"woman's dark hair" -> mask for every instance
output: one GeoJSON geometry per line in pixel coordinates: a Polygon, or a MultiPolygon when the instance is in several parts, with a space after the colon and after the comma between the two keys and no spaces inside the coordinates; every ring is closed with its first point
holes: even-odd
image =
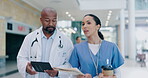
{"type": "Polygon", "coordinates": [[[103,41],[104,39],[104,37],[102,33],[98,30],[98,35],[103,41]]]}
{"type": "Polygon", "coordinates": [[[89,16],[93,17],[93,18],[96,23],[97,26],[99,24],[101,27],[101,22],[99,18],[96,16],[92,14],[87,14],[83,17],[89,16]]]}
{"type": "MultiPolygon", "coordinates": [[[[96,23],[97,26],[99,24],[101,27],[101,22],[99,18],[96,16],[92,14],[87,14],[83,17],[89,16],[93,17],[93,18],[96,23]]],[[[104,39],[104,37],[102,33],[98,30],[98,35],[103,41],[104,39]]]]}

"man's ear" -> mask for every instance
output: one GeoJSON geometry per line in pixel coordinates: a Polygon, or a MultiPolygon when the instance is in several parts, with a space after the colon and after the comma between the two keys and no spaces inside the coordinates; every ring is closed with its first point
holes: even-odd
{"type": "Polygon", "coordinates": [[[42,18],[40,18],[40,21],[42,21],[42,18]]]}

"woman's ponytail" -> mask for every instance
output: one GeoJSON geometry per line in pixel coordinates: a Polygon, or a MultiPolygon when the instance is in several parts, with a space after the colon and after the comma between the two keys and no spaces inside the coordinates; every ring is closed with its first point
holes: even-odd
{"type": "Polygon", "coordinates": [[[103,41],[104,39],[104,38],[103,34],[99,31],[98,30],[98,35],[103,41]]]}

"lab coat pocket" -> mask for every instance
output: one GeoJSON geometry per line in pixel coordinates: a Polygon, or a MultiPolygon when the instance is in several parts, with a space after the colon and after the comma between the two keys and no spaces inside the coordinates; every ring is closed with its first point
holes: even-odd
{"type": "Polygon", "coordinates": [[[66,52],[62,51],[61,50],[58,54],[58,58],[57,56],[59,63],[60,61],[60,65],[64,65],[66,62],[66,52]]]}
{"type": "Polygon", "coordinates": [[[35,78],[35,75],[32,75],[28,74],[27,73],[26,78],[35,78]]]}

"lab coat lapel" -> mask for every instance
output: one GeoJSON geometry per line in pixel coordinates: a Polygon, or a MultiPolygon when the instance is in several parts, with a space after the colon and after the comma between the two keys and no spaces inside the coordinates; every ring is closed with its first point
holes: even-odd
{"type": "Polygon", "coordinates": [[[41,42],[41,33],[42,27],[40,27],[37,32],[38,36],[37,34],[37,38],[39,46],[39,51],[37,53],[38,60],[41,61],[41,55],[42,51],[41,42]]]}
{"type": "Polygon", "coordinates": [[[56,64],[53,63],[57,63],[53,61],[57,58],[55,57],[57,53],[57,49],[59,42],[59,31],[57,29],[57,32],[53,41],[50,54],[49,61],[51,65],[51,66],[55,66],[56,64]]]}

